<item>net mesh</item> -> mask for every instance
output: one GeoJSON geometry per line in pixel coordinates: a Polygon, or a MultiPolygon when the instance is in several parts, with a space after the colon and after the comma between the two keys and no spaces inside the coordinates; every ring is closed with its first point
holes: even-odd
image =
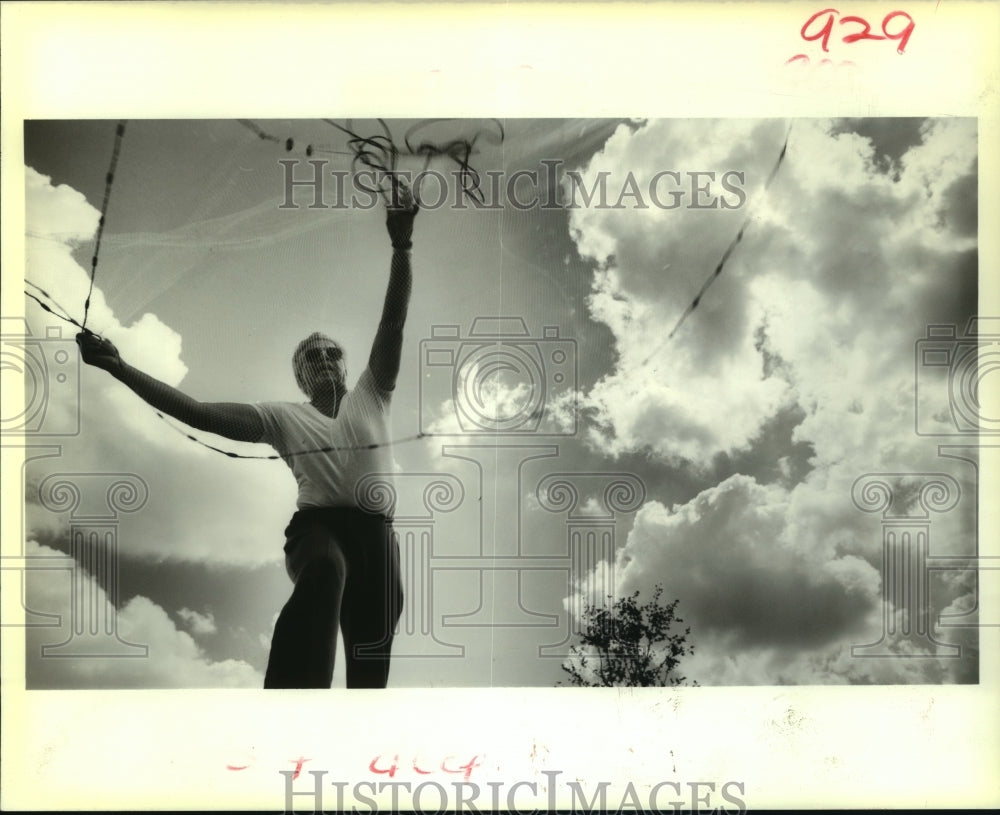
{"type": "MultiPolygon", "coordinates": [[[[333,228],[350,231],[357,211],[395,204],[395,181],[401,177],[413,184],[417,202],[426,205],[428,196],[446,196],[455,207],[481,208],[487,204],[487,172],[517,168],[518,146],[507,144],[504,124],[496,120],[242,120],[224,122],[182,121],[129,122],[106,123],[102,133],[111,147],[111,162],[99,184],[95,167],[87,198],[102,201],[95,240],[79,242],[76,254],[81,266],[90,266],[89,290],[81,302],[76,290],[55,290],[43,274],[27,274],[25,293],[32,303],[73,326],[101,333],[101,324],[87,322],[95,282],[119,321],[126,324],[166,300],[180,297],[210,318],[218,314],[248,330],[267,316],[249,312],[239,288],[261,285],[260,274],[325,262],[319,249],[333,228]],[[227,279],[236,283],[219,294],[227,279]],[[220,280],[205,278],[208,270],[220,280]]],[[[661,347],[673,338],[704,297],[743,238],[752,216],[748,215],[717,263],[664,339],[661,347]]],[[[275,312],[293,314],[303,291],[293,284],[276,293],[275,312]]],[[[582,145],[594,138],[592,128],[569,121],[553,133],[562,144],[575,127],[582,145]]],[[[177,428],[185,437],[233,458],[277,458],[216,446],[177,428]]],[[[782,165],[788,146],[787,134],[763,189],[764,194],[782,165]]],[[[422,432],[399,437],[390,443],[414,440],[433,434],[422,432]]],[[[534,142],[535,152],[544,155],[545,143],[534,142]]],[[[320,296],[333,300],[337,296],[328,288],[320,296]]],[[[303,455],[332,449],[302,449],[303,455]]],[[[57,232],[38,237],[60,238],[57,232]]]]}

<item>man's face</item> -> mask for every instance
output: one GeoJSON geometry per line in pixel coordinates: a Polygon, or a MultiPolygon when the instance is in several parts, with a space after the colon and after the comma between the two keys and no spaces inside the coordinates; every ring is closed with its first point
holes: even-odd
{"type": "Polygon", "coordinates": [[[309,395],[314,396],[325,391],[338,391],[342,389],[346,380],[346,365],[341,347],[330,339],[317,339],[309,342],[303,349],[299,363],[300,374],[309,395]]]}

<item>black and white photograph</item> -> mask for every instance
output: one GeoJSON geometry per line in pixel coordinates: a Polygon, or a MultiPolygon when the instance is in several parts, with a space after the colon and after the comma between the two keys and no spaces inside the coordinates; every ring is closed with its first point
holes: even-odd
{"type": "MultiPolygon", "coordinates": [[[[27,555],[76,557],[78,611],[101,613],[73,629],[30,628],[26,652],[28,688],[261,687],[276,643],[309,674],[309,654],[339,640],[346,651],[325,673],[284,687],[343,685],[356,656],[333,624],[353,595],[370,597],[346,612],[354,625],[393,610],[392,653],[391,687],[716,684],[973,683],[978,679],[975,452],[963,435],[977,430],[977,347],[1000,328],[977,318],[977,129],[973,118],[779,120],[234,121],[26,122],[26,316],[46,403],[24,417],[39,434],[71,430],[59,455],[32,459],[26,469],[27,555]],[[366,565],[285,531],[298,508],[297,526],[320,523],[340,546],[388,547],[390,564],[364,577],[366,565]],[[337,354],[327,420],[301,357],[325,344],[337,354]],[[335,563],[310,595],[281,610],[291,590],[285,559],[335,563]],[[113,549],[83,504],[106,500],[113,549]],[[320,640],[284,646],[281,630],[311,626],[320,640]],[[122,659],[47,659],[47,654],[90,650],[122,659]],[[358,394],[360,416],[337,422],[350,394],[358,394]],[[361,512],[316,522],[330,507],[361,512]],[[937,443],[942,435],[956,446],[942,458],[937,443]],[[302,418],[283,405],[310,405],[302,418]]],[[[30,573],[25,606],[74,618],[63,572],[30,573]]]]}
{"type": "MultiPolygon", "coordinates": [[[[4,202],[24,201],[20,219],[3,219],[4,690],[27,700],[4,734],[4,757],[22,745],[64,767],[86,737],[48,728],[86,698],[108,714],[156,708],[157,725],[131,730],[133,779],[116,799],[92,778],[78,786],[101,808],[140,808],[143,757],[171,765],[198,740],[200,780],[145,802],[214,808],[421,809],[548,807],[634,809],[891,804],[909,760],[896,755],[854,787],[851,767],[876,764],[843,721],[882,716],[915,739],[982,746],[962,767],[970,803],[996,800],[983,773],[998,748],[978,701],[995,686],[1000,562],[989,484],[995,476],[1000,309],[996,301],[996,89],[976,108],[940,84],[930,104],[848,104],[866,64],[918,62],[935,4],[838,11],[789,3],[786,44],[768,69],[795,93],[831,93],[834,103],[701,105],[579,106],[582,117],[487,96],[463,110],[436,97],[435,57],[416,96],[313,104],[199,105],[98,104],[62,114],[59,100],[4,114],[4,202]],[[736,758],[707,736],[729,727],[763,745],[756,759],[736,758]],[[613,757],[606,766],[565,727],[588,718],[613,757]],[[792,765],[818,779],[782,784],[792,765]],[[850,37],[857,19],[876,34],[850,37]]],[[[902,800],[931,800],[913,779],[902,800]]]]}

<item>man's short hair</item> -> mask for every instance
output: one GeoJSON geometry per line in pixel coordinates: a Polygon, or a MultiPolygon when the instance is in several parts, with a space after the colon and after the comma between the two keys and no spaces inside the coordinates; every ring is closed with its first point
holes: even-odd
{"type": "Polygon", "coordinates": [[[292,360],[294,373],[297,383],[302,391],[308,396],[312,396],[309,390],[308,383],[304,374],[304,355],[307,350],[312,347],[318,342],[327,343],[334,345],[340,348],[340,344],[335,340],[321,332],[316,331],[311,334],[300,342],[294,351],[292,360]]]}

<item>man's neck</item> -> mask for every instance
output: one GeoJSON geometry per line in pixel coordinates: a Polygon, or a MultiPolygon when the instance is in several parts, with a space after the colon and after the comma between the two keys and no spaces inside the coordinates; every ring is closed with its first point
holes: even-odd
{"type": "Polygon", "coordinates": [[[343,395],[340,391],[334,392],[326,392],[316,395],[310,400],[310,404],[321,413],[331,418],[335,418],[338,414],[343,395]]]}

